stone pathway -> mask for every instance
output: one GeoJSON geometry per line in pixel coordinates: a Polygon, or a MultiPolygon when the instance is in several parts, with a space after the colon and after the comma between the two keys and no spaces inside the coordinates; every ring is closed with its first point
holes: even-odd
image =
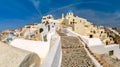
{"type": "Polygon", "coordinates": [[[115,57],[116,56],[111,56],[111,57],[107,54],[102,54],[104,55],[99,55],[101,60],[102,60],[103,64],[103,67],[120,67],[120,60],[115,57]]]}
{"type": "Polygon", "coordinates": [[[67,36],[61,36],[62,48],[62,54],[63,52],[62,57],[62,65],[60,66],[65,67],[95,67],[94,63],[93,63],[87,54],[83,46],[77,37],[67,36]]]}

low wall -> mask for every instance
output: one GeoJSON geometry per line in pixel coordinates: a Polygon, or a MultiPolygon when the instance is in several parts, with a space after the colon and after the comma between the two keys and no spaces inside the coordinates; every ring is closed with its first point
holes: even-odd
{"type": "Polygon", "coordinates": [[[37,54],[38,54],[41,59],[41,64],[48,53],[49,52],[50,44],[48,42],[38,41],[29,40],[21,39],[16,39],[14,40],[9,44],[11,45],[18,48],[32,52],[36,53],[37,54]],[[43,51],[44,51],[44,52],[43,53],[43,51]]]}
{"type": "Polygon", "coordinates": [[[40,60],[39,56],[35,53],[24,50],[14,47],[10,45],[5,44],[1,42],[0,43],[0,67],[39,67],[40,65],[40,60]]]}
{"type": "Polygon", "coordinates": [[[77,37],[80,36],[69,29],[65,28],[63,30],[62,28],[62,33],[64,33],[68,35],[69,36],[73,36],[77,37]]]}
{"type": "Polygon", "coordinates": [[[61,43],[61,42],[59,35],[55,43],[49,52],[45,60],[41,66],[42,67],[61,67],[62,54],[61,43]]]}

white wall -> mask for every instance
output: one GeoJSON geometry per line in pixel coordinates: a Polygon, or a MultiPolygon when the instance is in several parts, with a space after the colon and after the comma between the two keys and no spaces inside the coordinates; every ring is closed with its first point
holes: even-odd
{"type": "Polygon", "coordinates": [[[61,42],[60,37],[58,37],[55,43],[49,52],[45,60],[41,66],[42,67],[61,67],[62,53],[61,46],[61,42]]]}
{"type": "Polygon", "coordinates": [[[26,39],[16,39],[14,40],[9,44],[15,47],[23,49],[29,51],[37,53],[41,59],[41,64],[46,57],[49,51],[50,45],[51,36],[55,33],[48,33],[47,38],[48,41],[47,42],[41,41],[25,40],[26,39]]]}
{"type": "Polygon", "coordinates": [[[120,58],[120,49],[118,44],[114,44],[112,45],[105,46],[106,50],[107,48],[107,52],[108,52],[112,50],[114,51],[114,56],[116,56],[119,60],[120,58]]]}
{"type": "Polygon", "coordinates": [[[11,45],[18,48],[32,52],[34,52],[38,54],[41,59],[41,63],[42,63],[47,54],[48,54],[50,45],[49,46],[48,42],[35,41],[29,40],[20,39],[16,39],[14,40],[9,44],[11,45]],[[43,53],[43,51],[44,51],[44,52],[43,53]]]}
{"type": "Polygon", "coordinates": [[[105,44],[98,38],[93,38],[85,37],[86,36],[82,37],[83,40],[93,52],[98,54],[102,54],[106,53],[105,44]]]}
{"type": "Polygon", "coordinates": [[[68,35],[69,36],[73,36],[77,37],[80,36],[69,29],[65,28],[63,30],[62,28],[62,33],[64,33],[68,35]]]}
{"type": "Polygon", "coordinates": [[[87,49],[86,50],[85,45],[86,44],[82,43],[83,44],[85,49],[88,55],[94,63],[96,66],[97,67],[102,67],[104,66],[100,65],[100,63],[95,59],[93,55],[91,55],[87,49]]]}

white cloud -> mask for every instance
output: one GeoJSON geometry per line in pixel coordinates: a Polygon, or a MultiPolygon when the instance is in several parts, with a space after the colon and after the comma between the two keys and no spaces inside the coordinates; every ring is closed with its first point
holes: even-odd
{"type": "Polygon", "coordinates": [[[63,12],[66,12],[66,10],[71,9],[73,10],[76,15],[84,18],[88,19],[88,21],[92,21],[90,22],[100,25],[110,26],[115,27],[119,27],[120,29],[120,12],[119,11],[113,12],[109,12],[97,11],[93,9],[88,8],[90,9],[85,8],[87,9],[76,8],[76,6],[81,4],[88,3],[95,3],[100,4],[106,6],[112,6],[108,3],[99,2],[97,1],[98,2],[94,1],[90,1],[88,2],[80,2],[76,3],[61,7],[57,9],[51,11],[46,14],[50,14],[50,13],[57,16],[57,15],[62,16],[60,15],[62,11],[63,12]]]}
{"type": "Polygon", "coordinates": [[[97,11],[89,9],[79,9],[81,10],[76,10],[75,14],[76,12],[76,15],[80,15],[78,16],[83,17],[87,19],[93,23],[100,25],[102,25],[114,27],[119,27],[120,29],[120,12],[115,11],[117,12],[106,13],[108,12],[97,11]]]}
{"type": "Polygon", "coordinates": [[[51,11],[46,14],[52,13],[57,11],[64,10],[68,8],[71,8],[78,5],[83,4],[89,4],[93,3],[105,5],[106,5],[106,6],[111,4],[99,1],[88,1],[84,2],[80,1],[80,2],[75,3],[64,6],[61,7],[51,11]]]}
{"type": "Polygon", "coordinates": [[[33,4],[35,7],[35,8],[39,8],[40,1],[38,0],[30,0],[33,4]]]}
{"type": "Polygon", "coordinates": [[[38,12],[39,13],[39,17],[43,17],[42,16],[41,10],[39,10],[40,2],[39,0],[30,0],[33,4],[35,8],[38,12]]]}
{"type": "Polygon", "coordinates": [[[90,9],[76,9],[74,6],[77,4],[72,4],[67,6],[66,6],[50,12],[55,15],[57,15],[59,14],[60,15],[59,13],[64,12],[64,10],[66,10],[70,8],[72,8],[73,12],[74,10],[75,15],[80,16],[78,17],[82,17],[88,19],[88,21],[91,21],[89,22],[94,23],[100,25],[108,26],[115,27],[119,27],[120,29],[120,12],[119,11],[113,12],[109,13],[111,12],[108,12],[98,11],[90,9]]]}

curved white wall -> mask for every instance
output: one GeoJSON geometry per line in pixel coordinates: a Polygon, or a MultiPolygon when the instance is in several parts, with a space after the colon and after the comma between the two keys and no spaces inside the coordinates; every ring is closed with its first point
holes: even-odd
{"type": "Polygon", "coordinates": [[[61,45],[61,41],[59,36],[56,41],[55,42],[55,43],[49,52],[45,60],[41,66],[42,67],[61,67],[62,54],[61,45]]]}

